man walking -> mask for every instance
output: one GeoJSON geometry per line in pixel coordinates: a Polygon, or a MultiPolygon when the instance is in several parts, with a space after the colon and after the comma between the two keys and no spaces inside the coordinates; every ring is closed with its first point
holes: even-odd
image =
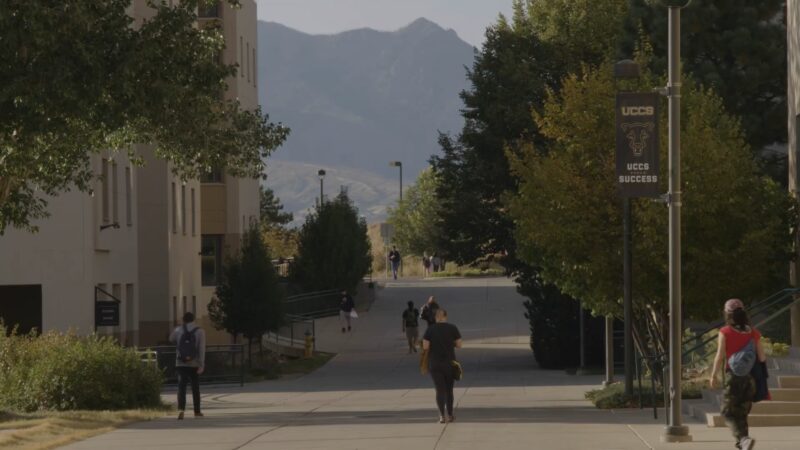
{"type": "Polygon", "coordinates": [[[400,266],[401,260],[401,256],[399,252],[396,248],[396,246],[393,246],[391,251],[390,251],[388,256],[392,269],[393,277],[396,281],[398,277],[398,271],[400,266]]]}
{"type": "Polygon", "coordinates": [[[200,401],[199,377],[204,371],[205,348],[206,344],[204,331],[194,323],[195,318],[193,312],[186,312],[183,317],[183,325],[176,328],[170,336],[170,342],[176,343],[176,369],[178,377],[178,420],[183,420],[186,403],[186,394],[187,384],[191,383],[194,413],[194,417],[202,417],[200,401]]]}
{"type": "Polygon", "coordinates": [[[418,337],[418,321],[419,311],[414,306],[413,301],[407,301],[408,308],[402,313],[402,323],[403,331],[406,335],[409,349],[408,353],[417,352],[416,348],[418,337]]]}
{"type": "Polygon", "coordinates": [[[352,313],[355,307],[353,298],[348,293],[346,289],[341,290],[340,311],[340,323],[342,327],[342,333],[345,333],[347,331],[351,331],[351,321],[352,313]]]}

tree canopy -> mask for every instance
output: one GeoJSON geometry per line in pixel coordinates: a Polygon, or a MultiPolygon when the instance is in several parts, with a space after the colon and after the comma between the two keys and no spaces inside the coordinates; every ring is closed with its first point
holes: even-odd
{"type": "Polygon", "coordinates": [[[439,222],[440,206],[436,193],[439,183],[434,172],[427,168],[418,177],[415,184],[407,190],[402,200],[396,208],[390,208],[388,222],[394,226],[393,241],[403,252],[417,256],[430,255],[438,251],[437,247],[443,239],[439,222]]]}
{"type": "MultiPolygon", "coordinates": [[[[534,151],[532,142],[520,158],[512,156],[512,168],[521,181],[519,195],[509,197],[508,206],[517,226],[517,237],[524,261],[541,268],[541,277],[602,314],[618,314],[622,295],[622,212],[615,181],[614,86],[610,62],[566,78],[559,93],[550,93],[542,113],[534,115],[543,134],[552,142],[547,155],[534,151]]],[[[728,297],[758,298],[784,286],[786,265],[791,244],[788,195],[768,177],[761,175],[741,132],[738,121],[725,111],[722,100],[709,90],[690,81],[684,85],[682,124],[683,205],[683,282],[687,315],[701,320],[718,316],[719,300],[728,297]]],[[[634,296],[661,312],[666,311],[668,297],[667,212],[662,204],[645,199],[634,201],[634,296]]],[[[661,181],[667,183],[666,119],[661,117],[661,181]]],[[[642,89],[657,83],[648,72],[640,81],[642,89]]]]}
{"type": "Polygon", "coordinates": [[[317,207],[315,211],[308,215],[298,237],[298,252],[292,266],[292,277],[307,290],[312,291],[335,289],[354,289],[370,270],[372,261],[371,246],[368,236],[366,220],[359,218],[357,209],[344,191],[331,201],[326,201],[317,207]]]}
{"type": "MultiPolygon", "coordinates": [[[[132,0],[76,0],[62,3],[45,0],[9,0],[0,3],[0,117],[0,234],[8,226],[32,229],[30,221],[47,216],[45,197],[70,189],[89,190],[93,176],[89,157],[102,151],[123,151],[139,162],[130,145],[137,143],[154,144],[156,155],[170,163],[176,173],[185,178],[195,178],[213,168],[222,168],[234,176],[261,177],[265,158],[286,139],[288,128],[270,122],[260,110],[243,110],[237,100],[222,100],[226,78],[236,74],[237,65],[222,63],[219,56],[225,44],[219,28],[212,21],[206,26],[197,26],[197,8],[207,0],[183,0],[171,6],[164,2],[149,2],[156,15],[135,25],[127,10],[132,0]]],[[[230,0],[231,8],[238,2],[230,0]]]]}

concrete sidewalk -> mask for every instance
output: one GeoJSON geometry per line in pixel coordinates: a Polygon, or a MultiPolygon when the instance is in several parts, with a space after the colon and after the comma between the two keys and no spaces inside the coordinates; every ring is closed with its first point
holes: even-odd
{"type": "MultiPolygon", "coordinates": [[[[353,332],[342,334],[335,318],[325,320],[319,325],[320,349],[338,351],[338,356],[318,371],[302,378],[207,390],[204,395],[205,418],[179,421],[172,418],[137,424],[67,447],[71,449],[309,449],[452,450],[517,449],[733,449],[733,441],[726,429],[710,429],[699,423],[689,423],[695,442],[680,444],[660,444],[663,420],[653,421],[652,410],[599,411],[583,398],[584,392],[601,384],[599,377],[568,376],[559,371],[538,370],[527,343],[527,323],[522,314],[521,298],[506,280],[439,280],[390,283],[368,313],[356,321],[353,332]],[[419,304],[429,295],[436,295],[464,336],[467,344],[457,355],[466,368],[465,380],[456,386],[456,423],[438,425],[431,380],[419,374],[416,354],[407,355],[400,315],[407,299],[419,304]]],[[[759,428],[752,431],[759,449],[797,449],[800,445],[800,435],[797,428],[759,428]]]]}

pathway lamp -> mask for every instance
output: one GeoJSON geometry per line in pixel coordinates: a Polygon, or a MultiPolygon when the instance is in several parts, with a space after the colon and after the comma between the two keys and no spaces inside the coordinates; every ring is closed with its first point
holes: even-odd
{"type": "Polygon", "coordinates": [[[324,180],[326,173],[327,172],[323,169],[319,169],[321,170],[318,170],[318,175],[320,182],[320,198],[319,205],[322,206],[324,197],[323,196],[323,188],[324,180]]]}

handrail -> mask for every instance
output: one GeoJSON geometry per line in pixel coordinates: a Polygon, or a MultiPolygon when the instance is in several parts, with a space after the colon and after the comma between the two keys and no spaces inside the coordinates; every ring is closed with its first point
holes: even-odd
{"type": "Polygon", "coordinates": [[[341,292],[332,288],[331,290],[317,291],[299,294],[287,297],[285,300],[286,303],[297,301],[309,298],[319,297],[329,295],[333,295],[341,292]]]}

